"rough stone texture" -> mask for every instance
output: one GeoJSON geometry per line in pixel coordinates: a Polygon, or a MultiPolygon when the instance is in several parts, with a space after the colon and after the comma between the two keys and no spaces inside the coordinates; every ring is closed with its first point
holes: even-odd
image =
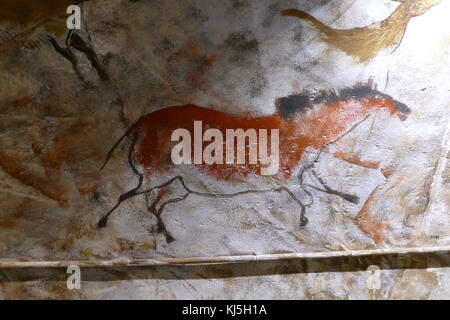
{"type": "Polygon", "coordinates": [[[82,269],[81,290],[68,290],[66,286],[67,275],[64,269],[14,269],[0,271],[0,291],[3,299],[239,299],[375,299],[379,300],[392,299],[449,299],[449,254],[417,254],[406,256],[396,256],[388,255],[380,257],[294,260],[278,262],[264,262],[228,265],[195,266],[189,267],[159,267],[108,268],[82,269]],[[371,280],[375,275],[379,281],[379,289],[369,291],[371,280]],[[373,266],[379,266],[379,273],[371,273],[366,270],[373,266]]]}
{"type": "MultiPolygon", "coordinates": [[[[2,203],[0,214],[0,258],[4,260],[95,260],[102,259],[204,256],[442,246],[449,245],[449,193],[446,186],[450,183],[449,102],[450,24],[446,23],[450,1],[418,0],[403,3],[377,0],[313,1],[160,1],[90,0],[82,3],[83,30],[76,32],[78,43],[72,42],[72,56],[65,47],[64,20],[58,10],[32,7],[42,15],[16,16],[0,14],[0,195],[2,203]],[[385,112],[377,112],[335,144],[316,163],[316,171],[334,189],[357,195],[361,200],[357,205],[310,188],[315,203],[307,209],[308,226],[299,228],[299,207],[285,194],[247,195],[230,199],[194,197],[167,207],[162,218],[177,241],[169,243],[155,229],[156,219],[147,211],[143,197],[138,197],[124,202],[111,218],[107,228],[98,230],[96,223],[116,203],[118,196],[136,185],[137,180],[126,160],[130,142],[119,147],[105,170],[98,170],[110,148],[132,123],[144,114],[170,106],[191,103],[234,114],[265,115],[275,113],[275,99],[309,90],[315,95],[321,90],[339,90],[370,80],[382,91],[413,110],[405,122],[385,112]],[[280,14],[285,8],[302,10],[319,19],[323,25],[280,14]],[[380,21],[390,18],[397,27],[390,31],[380,21]],[[339,29],[351,29],[352,37],[339,29]],[[38,23],[49,17],[55,18],[49,22],[38,23]]],[[[64,281],[46,281],[39,274],[27,283],[20,280],[21,273],[8,273],[0,291],[4,298],[49,297],[109,298],[122,297],[151,298],[273,298],[367,298],[366,271],[283,274],[272,275],[279,264],[261,266],[259,275],[230,277],[206,280],[175,268],[173,276],[146,280],[148,273],[142,272],[142,278],[121,280],[119,275],[105,271],[107,281],[89,281],[80,293],[65,292],[64,281]]],[[[445,265],[435,269],[382,271],[385,286],[380,298],[447,298],[449,269],[445,265]],[[421,284],[409,289],[411,281],[421,284]]],[[[230,193],[232,186],[190,171],[185,178],[209,192],[230,193]]],[[[237,185],[240,190],[264,188],[256,180],[243,178],[237,185]]],[[[287,184],[303,200],[308,197],[293,178],[287,184]]],[[[319,186],[309,174],[305,182],[319,186]]],[[[63,17],[67,0],[60,3],[63,17]]]]}

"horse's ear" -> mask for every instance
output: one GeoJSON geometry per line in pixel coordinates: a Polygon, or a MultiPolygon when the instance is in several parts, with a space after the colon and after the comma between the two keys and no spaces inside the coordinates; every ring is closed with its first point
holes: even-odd
{"type": "Polygon", "coordinates": [[[374,80],[373,77],[371,77],[366,81],[361,81],[357,83],[354,87],[357,88],[364,88],[372,90],[377,90],[377,85],[374,80]]]}
{"type": "Polygon", "coordinates": [[[370,77],[367,82],[366,86],[373,90],[376,90],[377,88],[377,86],[375,82],[374,81],[373,77],[370,77]]]}

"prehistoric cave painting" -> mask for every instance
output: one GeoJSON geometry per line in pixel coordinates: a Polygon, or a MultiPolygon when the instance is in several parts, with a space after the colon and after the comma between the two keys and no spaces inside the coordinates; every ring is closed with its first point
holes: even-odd
{"type": "MultiPolygon", "coordinates": [[[[163,109],[143,116],[117,141],[108,154],[103,169],[117,147],[125,137],[129,137],[132,141],[128,156],[129,163],[133,171],[139,179],[138,185],[133,189],[121,195],[117,203],[98,223],[99,228],[106,227],[110,215],[123,201],[139,195],[144,195],[147,201],[147,208],[158,220],[158,232],[163,232],[168,242],[175,240],[167,230],[161,216],[165,207],[169,204],[182,201],[191,195],[210,197],[233,197],[250,193],[286,192],[300,206],[300,226],[307,225],[306,208],[312,205],[313,197],[308,188],[342,198],[353,203],[359,203],[359,197],[332,189],[326,183],[314,170],[314,166],[323,152],[328,152],[328,146],[335,143],[377,112],[387,112],[403,121],[411,111],[407,106],[376,90],[370,85],[359,85],[343,89],[338,92],[320,92],[314,95],[309,92],[293,95],[276,100],[277,113],[261,117],[248,117],[232,115],[193,105],[176,106],[163,109]],[[268,129],[279,129],[280,162],[278,172],[272,177],[278,185],[272,189],[250,190],[227,194],[216,194],[195,191],[179,174],[171,160],[171,150],[174,143],[171,139],[172,132],[182,127],[194,135],[194,121],[202,121],[205,127],[217,129],[224,134],[227,129],[268,129]],[[288,187],[290,179],[297,179],[305,193],[309,195],[310,203],[304,203],[288,187]],[[179,182],[186,192],[182,197],[169,199],[169,186],[179,182]],[[311,174],[317,185],[303,183],[305,173],[311,174]],[[314,149],[316,154],[313,160],[306,163],[306,152],[314,149]],[[163,179],[164,183],[160,184],[154,183],[163,179]]],[[[196,170],[203,175],[207,175],[219,182],[230,183],[238,183],[250,176],[263,179],[260,175],[261,164],[211,164],[190,165],[191,171],[196,170]]],[[[348,157],[353,163],[373,169],[375,164],[358,161],[353,157],[348,157]]],[[[249,147],[246,140],[246,160],[249,156],[249,147]]],[[[347,160],[345,154],[338,157],[347,160]]]]}
{"type": "Polygon", "coordinates": [[[63,0],[59,1],[49,0],[42,1],[18,0],[11,1],[7,0],[0,3],[0,23],[7,25],[15,25],[19,26],[24,30],[15,34],[7,28],[3,30],[0,29],[0,53],[4,50],[18,47],[31,50],[36,50],[49,45],[59,54],[69,62],[79,78],[87,87],[91,86],[88,76],[81,71],[79,58],[76,53],[80,53],[86,57],[93,69],[97,72],[98,76],[101,81],[108,81],[110,78],[100,61],[90,42],[90,38],[87,29],[78,34],[73,30],[67,31],[66,20],[68,16],[66,12],[68,6],[75,4],[82,4],[90,0],[63,0]],[[62,35],[67,32],[65,45],[60,45],[56,38],[62,35]],[[88,34],[84,38],[79,34],[83,33],[88,34]],[[54,36],[47,34],[52,33],[54,36]]]}
{"type": "Polygon", "coordinates": [[[79,67],[79,62],[77,57],[71,49],[75,49],[83,53],[88,59],[102,81],[108,81],[110,78],[106,71],[102,66],[95,51],[77,34],[72,31],[69,31],[66,40],[66,47],[61,47],[56,40],[56,39],[48,35],[47,37],[55,51],[58,53],[68,61],[70,62],[74,70],[81,81],[85,84],[89,85],[88,81],[85,78],[79,67]]]}
{"type": "MultiPolygon", "coordinates": [[[[71,188],[67,183],[65,175],[72,175],[74,182],[74,186],[80,195],[87,195],[95,190],[95,186],[98,182],[98,170],[94,167],[86,164],[91,160],[95,161],[100,159],[98,143],[91,137],[86,135],[85,132],[95,130],[93,119],[83,118],[74,118],[54,117],[47,120],[31,116],[22,118],[22,125],[28,129],[21,129],[21,136],[25,141],[12,146],[2,145],[0,152],[0,168],[11,176],[25,185],[31,187],[40,195],[41,199],[55,203],[62,207],[69,207],[71,203],[71,188]],[[32,148],[20,150],[29,143],[32,148]]],[[[48,112],[50,107],[39,105],[28,99],[19,99],[16,103],[17,108],[23,108],[31,111],[41,108],[48,112]]],[[[6,120],[2,119],[3,126],[6,120]]]]}
{"type": "Polygon", "coordinates": [[[334,29],[324,24],[314,17],[303,11],[292,9],[282,11],[282,15],[296,17],[309,22],[315,26],[323,35],[322,40],[332,46],[343,51],[347,54],[357,59],[360,63],[369,61],[372,58],[380,51],[393,46],[398,47],[402,40],[408,24],[411,18],[422,15],[426,12],[433,6],[440,3],[443,0],[393,0],[401,3],[388,18],[382,21],[371,24],[365,27],[350,29],[334,29]]]}
{"type": "Polygon", "coordinates": [[[90,0],[42,0],[38,1],[32,0],[2,0],[0,3],[0,23],[4,26],[12,25],[21,27],[22,31],[18,33],[7,29],[0,30],[0,52],[7,49],[18,47],[23,47],[29,49],[38,49],[47,44],[47,40],[43,33],[35,34],[37,30],[42,31],[49,32],[57,36],[60,36],[67,32],[66,20],[68,16],[66,12],[68,6],[81,4],[90,0]]]}
{"type": "Polygon", "coordinates": [[[32,0],[2,0],[0,3],[0,22],[5,23],[18,24],[25,27],[30,27],[45,23],[57,22],[58,19],[63,19],[57,24],[62,24],[57,27],[53,25],[50,30],[54,31],[56,27],[61,33],[67,31],[65,23],[67,17],[66,10],[68,6],[88,1],[89,0],[42,0],[38,1],[32,0]]]}

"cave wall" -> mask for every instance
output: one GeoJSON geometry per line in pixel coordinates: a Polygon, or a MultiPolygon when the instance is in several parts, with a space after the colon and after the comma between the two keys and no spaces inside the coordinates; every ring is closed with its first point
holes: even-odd
{"type": "MultiPolygon", "coordinates": [[[[66,8],[72,1],[17,1],[0,3],[0,199],[0,263],[44,261],[108,261],[302,253],[308,255],[377,250],[442,251],[449,245],[449,195],[446,187],[450,182],[449,97],[448,77],[450,26],[445,20],[450,8],[449,0],[408,0],[401,2],[378,0],[272,1],[218,1],[94,0],[79,2],[82,12],[82,28],[69,35],[66,26],[66,8]],[[138,178],[127,156],[143,159],[131,135],[120,143],[103,170],[99,170],[113,144],[143,116],[175,106],[197,105],[217,112],[214,121],[232,118],[235,123],[257,124],[254,119],[275,119],[281,123],[280,172],[270,177],[242,171],[239,165],[226,167],[234,179],[225,178],[217,167],[180,166],[161,171],[162,165],[149,164],[144,186],[152,188],[180,175],[194,193],[174,204],[169,200],[187,193],[178,180],[160,196],[169,203],[160,211],[166,234],[142,195],[125,200],[111,215],[105,228],[98,228],[98,221],[117,204],[119,196],[136,187],[138,178]],[[288,157],[297,151],[295,162],[288,157]]],[[[336,269],[327,258],[302,261],[255,262],[234,266],[121,269],[116,271],[89,269],[81,290],[73,293],[65,288],[64,276],[58,270],[3,269],[0,273],[0,297],[5,298],[251,298],[445,298],[449,287],[447,257],[431,253],[406,257],[407,263],[376,258],[338,259],[336,269]],[[367,290],[368,266],[380,266],[381,288],[373,294],[367,290]]],[[[161,121],[147,121],[145,129],[163,136],[166,123],[183,123],[185,111],[178,111],[161,121]]],[[[159,195],[148,193],[150,205],[159,195]]],[[[162,155],[165,145],[155,147],[162,155]]]]}

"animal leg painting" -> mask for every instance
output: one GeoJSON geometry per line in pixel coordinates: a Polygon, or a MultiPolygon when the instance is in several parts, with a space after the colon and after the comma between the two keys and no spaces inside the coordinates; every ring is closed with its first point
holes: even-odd
{"type": "Polygon", "coordinates": [[[145,196],[146,198],[148,211],[152,213],[157,219],[157,232],[160,233],[164,233],[166,237],[166,241],[169,243],[175,240],[167,230],[161,216],[166,205],[173,203],[179,202],[185,199],[186,199],[189,194],[189,193],[182,197],[170,200],[167,201],[162,204],[159,209],[157,209],[157,205],[161,199],[165,192],[164,190],[160,190],[158,193],[157,197],[154,202],[150,205],[149,204],[149,200],[147,194],[145,196]]]}
{"type": "Polygon", "coordinates": [[[188,187],[182,176],[178,176],[160,186],[155,187],[149,190],[135,193],[127,198],[121,196],[117,204],[99,221],[98,226],[100,228],[106,227],[108,220],[110,214],[117,209],[122,202],[135,196],[143,194],[146,200],[147,210],[155,216],[157,220],[157,232],[165,234],[167,242],[169,243],[175,240],[167,230],[167,229],[162,218],[163,211],[167,205],[180,202],[186,199],[190,194],[202,197],[219,198],[232,198],[248,194],[255,194],[278,193],[285,192],[301,207],[299,226],[307,226],[308,221],[305,215],[307,206],[302,203],[294,194],[291,190],[286,187],[282,187],[263,190],[247,190],[229,194],[207,193],[195,191],[188,187]],[[158,205],[166,193],[165,187],[166,188],[175,181],[179,181],[186,192],[184,196],[168,200],[157,208],[158,205]],[[149,194],[151,195],[154,191],[159,189],[156,199],[150,204],[149,194]]]}

